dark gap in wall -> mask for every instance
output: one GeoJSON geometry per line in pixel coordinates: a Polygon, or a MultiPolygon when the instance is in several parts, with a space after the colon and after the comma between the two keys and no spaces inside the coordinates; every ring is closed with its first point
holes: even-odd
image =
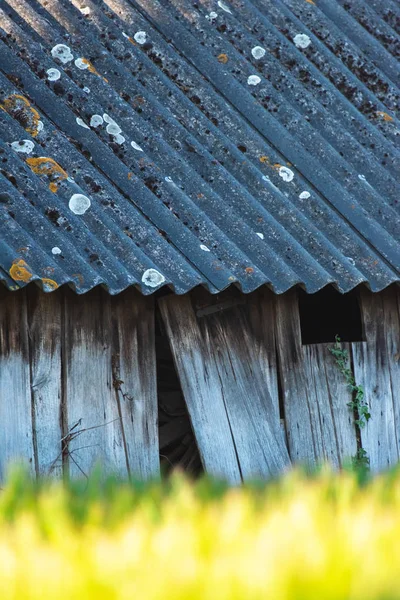
{"type": "Polygon", "coordinates": [[[357,289],[343,295],[331,286],[327,287],[314,294],[308,294],[303,290],[299,288],[299,309],[302,341],[303,345],[309,344],[334,342],[337,334],[343,342],[364,341],[362,322],[357,289]]]}
{"type": "Polygon", "coordinates": [[[191,425],[190,419],[174,363],[167,336],[165,331],[160,312],[157,306],[155,328],[157,376],[159,437],[159,446],[161,470],[163,475],[168,475],[175,468],[179,468],[192,476],[196,477],[204,473],[195,437],[191,425]]]}

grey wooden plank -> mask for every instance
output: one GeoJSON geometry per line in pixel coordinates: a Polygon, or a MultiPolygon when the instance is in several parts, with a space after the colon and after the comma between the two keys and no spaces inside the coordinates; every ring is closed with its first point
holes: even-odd
{"type": "Polygon", "coordinates": [[[373,293],[366,289],[360,291],[361,310],[366,342],[352,343],[355,379],[357,384],[363,387],[365,394],[365,398],[369,406],[371,417],[367,424],[361,431],[361,442],[369,457],[371,472],[379,472],[397,463],[399,459],[399,400],[398,396],[399,372],[399,364],[398,359],[400,330],[396,297],[393,290],[386,290],[378,294],[373,293]]]}
{"type": "Polygon", "coordinates": [[[61,401],[62,393],[61,370],[61,327],[62,291],[44,294],[39,288],[31,286],[28,290],[28,318],[31,372],[31,382],[33,409],[33,419],[36,445],[38,474],[45,475],[62,476],[62,460],[61,447],[62,429],[61,422],[62,412],[61,401]]]}
{"type": "MultiPolygon", "coordinates": [[[[317,459],[329,460],[332,465],[337,468],[341,467],[346,461],[350,461],[357,451],[357,442],[353,411],[347,406],[352,397],[345,379],[338,367],[330,351],[334,343],[304,345],[304,362],[306,370],[309,375],[308,379],[311,389],[312,407],[314,438],[319,440],[317,459]]],[[[342,350],[347,350],[349,358],[350,344],[341,343],[342,350]]]]}
{"type": "MultiPolygon", "coordinates": [[[[300,319],[298,310],[297,293],[293,290],[282,296],[277,297],[276,305],[277,323],[277,340],[285,414],[285,420],[290,456],[293,461],[313,465],[320,461],[329,460],[334,467],[339,467],[357,452],[356,433],[352,411],[346,406],[352,398],[342,374],[338,369],[329,349],[333,344],[315,344],[303,346],[301,340],[300,319]]],[[[344,344],[343,348],[348,350],[348,345],[344,344]]]]}
{"type": "Polygon", "coordinates": [[[197,324],[189,296],[173,296],[160,299],[160,307],[165,324],[182,389],[185,398],[199,450],[205,470],[212,475],[223,478],[235,485],[241,481],[240,471],[224,402],[223,392],[215,365],[212,359],[210,349],[210,341],[203,338],[197,324]]]}
{"type": "Polygon", "coordinates": [[[71,433],[73,438],[68,445],[69,473],[74,476],[87,475],[97,461],[101,463],[105,471],[127,476],[127,460],[117,397],[112,384],[112,342],[110,296],[104,291],[97,288],[80,297],[72,293],[66,293],[65,312],[65,351],[63,372],[65,379],[65,416],[66,430],[63,435],[71,433]]]}
{"type": "MultiPolygon", "coordinates": [[[[280,427],[277,403],[270,396],[277,391],[268,389],[268,378],[265,373],[265,359],[268,352],[260,350],[262,331],[259,323],[256,331],[252,325],[248,307],[241,302],[225,301],[226,309],[213,312],[204,308],[205,301],[212,305],[211,297],[198,291],[190,297],[181,298],[169,297],[162,300],[160,304],[192,423],[205,469],[234,481],[238,479],[237,462],[244,479],[260,476],[267,477],[279,473],[289,465],[289,458],[280,427]]],[[[272,314],[268,320],[273,328],[272,314]]]]}
{"type": "Polygon", "coordinates": [[[159,466],[158,416],[155,344],[154,309],[154,299],[142,296],[136,290],[129,290],[112,299],[118,352],[113,359],[113,367],[114,387],[118,395],[125,439],[129,470],[132,475],[144,479],[159,477],[159,466]],[[116,378],[122,383],[116,384],[116,378]]]}
{"type": "Polygon", "coordinates": [[[249,295],[247,300],[251,330],[253,333],[252,351],[261,367],[264,379],[276,414],[277,424],[281,426],[280,417],[278,379],[278,372],[276,352],[275,331],[275,295],[265,287],[258,289],[257,293],[249,295]]]}
{"type": "Polygon", "coordinates": [[[32,417],[27,319],[25,291],[9,292],[4,289],[0,289],[0,432],[0,481],[3,481],[9,464],[16,462],[22,462],[33,475],[35,472],[35,464],[32,417]]]}
{"type": "Polygon", "coordinates": [[[301,334],[296,291],[292,290],[277,298],[276,305],[276,333],[282,391],[285,414],[285,422],[290,456],[293,462],[304,462],[313,465],[317,459],[318,453],[314,439],[314,434],[312,426],[313,420],[311,415],[312,405],[306,371],[304,367],[304,355],[301,343],[301,334]]]}

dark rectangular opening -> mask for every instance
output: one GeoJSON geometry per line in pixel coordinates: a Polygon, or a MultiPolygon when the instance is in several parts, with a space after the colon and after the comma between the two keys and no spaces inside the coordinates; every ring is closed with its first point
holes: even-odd
{"type": "Polygon", "coordinates": [[[329,286],[314,294],[308,294],[303,290],[299,288],[299,307],[302,344],[328,343],[334,341],[337,334],[343,342],[363,341],[363,329],[357,289],[343,295],[333,287],[329,286]]]}

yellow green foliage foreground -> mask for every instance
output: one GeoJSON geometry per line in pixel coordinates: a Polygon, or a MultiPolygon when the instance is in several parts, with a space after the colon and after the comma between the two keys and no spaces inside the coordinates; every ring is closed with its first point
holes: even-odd
{"type": "Polygon", "coordinates": [[[296,471],[277,482],[228,490],[221,484],[204,480],[192,483],[177,475],[162,484],[123,483],[94,476],[88,481],[74,482],[67,486],[46,482],[34,484],[22,474],[15,472],[0,493],[0,596],[1,600],[97,599],[145,600],[186,599],[246,599],[359,600],[400,598],[400,472],[392,473],[362,484],[350,472],[337,475],[323,471],[309,478],[296,471]]]}

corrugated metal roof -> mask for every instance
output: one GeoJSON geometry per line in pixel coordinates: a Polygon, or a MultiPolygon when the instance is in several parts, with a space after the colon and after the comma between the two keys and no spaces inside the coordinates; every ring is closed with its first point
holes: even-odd
{"type": "Polygon", "coordinates": [[[9,0],[0,2],[0,264],[0,276],[12,290],[36,279],[48,291],[69,282],[80,294],[102,283],[114,294],[136,284],[146,295],[166,284],[181,294],[202,283],[214,293],[235,282],[246,293],[268,283],[278,294],[299,283],[311,293],[332,282],[343,293],[365,281],[374,292],[400,280],[399,127],[399,6],[392,0],[273,0],[196,1],[188,0],[9,0]]]}

